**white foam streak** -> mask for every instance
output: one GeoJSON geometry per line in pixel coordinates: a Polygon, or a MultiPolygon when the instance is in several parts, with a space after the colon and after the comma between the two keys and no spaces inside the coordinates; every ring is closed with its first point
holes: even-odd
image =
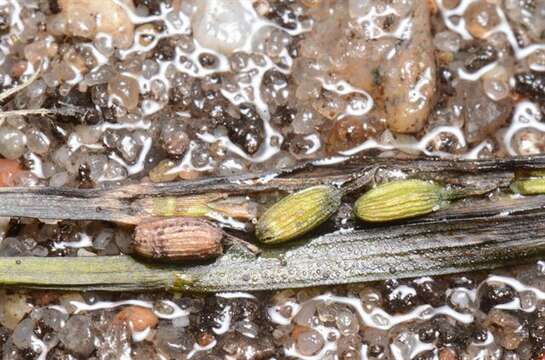
{"type": "Polygon", "coordinates": [[[78,237],[79,239],[78,241],[70,242],[54,242],[53,244],[53,248],[62,250],[68,248],[81,248],[92,247],[92,239],[88,234],[84,233],[78,233],[78,237]]]}
{"type": "Polygon", "coordinates": [[[213,340],[211,343],[203,347],[204,346],[201,346],[197,343],[195,343],[192,350],[188,353],[187,358],[187,359],[191,359],[193,356],[199,352],[204,351],[210,350],[216,346],[217,342],[216,340],[213,340]]]}
{"type": "MultiPolygon", "coordinates": [[[[91,311],[107,309],[113,309],[121,306],[130,305],[137,306],[149,309],[153,309],[153,303],[146,301],[131,299],[133,300],[127,300],[115,302],[101,301],[92,304],[76,301],[70,301],[70,304],[77,309],[73,313],[77,314],[83,311],[91,311]]],[[[168,313],[162,313],[156,310],[152,310],[156,316],[162,319],[172,320],[179,317],[188,316],[189,312],[180,308],[178,305],[168,300],[162,300],[161,302],[173,310],[168,313]]]]}
{"type": "Polygon", "coordinates": [[[222,335],[228,331],[230,327],[231,323],[231,307],[232,306],[229,305],[225,306],[221,313],[219,321],[219,327],[213,327],[212,330],[216,335],[222,335]]]}
{"type": "Polygon", "coordinates": [[[222,293],[217,293],[216,296],[219,297],[227,299],[250,299],[255,300],[256,298],[255,296],[249,293],[243,292],[224,292],[222,293]]]}
{"type": "Polygon", "coordinates": [[[475,72],[473,73],[468,72],[462,67],[461,66],[458,70],[458,76],[462,79],[468,81],[476,81],[480,80],[482,76],[494,69],[498,64],[497,62],[494,62],[484,66],[475,72]]]}
{"type": "Polygon", "coordinates": [[[443,3],[444,0],[436,0],[435,2],[438,7],[442,17],[445,24],[450,30],[455,32],[459,34],[464,40],[472,40],[473,36],[470,34],[466,28],[466,24],[465,20],[463,16],[466,10],[475,0],[462,0],[459,5],[455,8],[451,9],[446,8],[443,3]],[[452,18],[458,19],[458,22],[453,21],[452,18]]]}

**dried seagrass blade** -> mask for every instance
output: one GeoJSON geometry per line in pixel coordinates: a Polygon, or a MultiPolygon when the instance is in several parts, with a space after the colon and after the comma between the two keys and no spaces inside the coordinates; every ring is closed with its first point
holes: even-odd
{"type": "Polygon", "coordinates": [[[359,185],[363,186],[375,180],[377,167],[385,173],[403,171],[414,177],[429,180],[434,180],[447,184],[467,186],[477,189],[477,193],[484,188],[492,190],[499,187],[507,187],[512,183],[514,171],[524,169],[545,169],[545,156],[531,157],[494,160],[461,161],[445,160],[408,160],[365,158],[357,158],[340,165],[324,166],[307,165],[272,173],[271,172],[230,177],[215,177],[190,181],[158,184],[144,183],[104,189],[76,189],[43,187],[29,188],[0,188],[0,216],[9,217],[29,217],[45,219],[76,220],[101,220],[132,224],[137,224],[147,218],[162,215],[153,209],[157,199],[188,196],[192,197],[198,194],[223,193],[227,196],[233,195],[237,196],[272,191],[295,191],[322,184],[336,185],[345,184],[349,187],[355,178],[359,178],[359,185]]]}
{"type": "Polygon", "coordinates": [[[531,209],[523,209],[518,205],[503,209],[506,214],[517,209],[514,215],[498,214],[492,217],[490,211],[483,216],[469,219],[432,220],[376,227],[358,230],[348,233],[332,233],[305,239],[297,243],[273,248],[265,248],[261,256],[256,257],[236,246],[213,263],[178,266],[154,265],[143,263],[126,256],[104,257],[29,258],[0,258],[0,285],[31,288],[124,291],[159,289],[196,291],[263,290],[361,282],[386,279],[394,276],[398,278],[444,274],[494,268],[520,263],[527,263],[545,254],[545,219],[544,200],[542,196],[541,202],[531,209]]]}

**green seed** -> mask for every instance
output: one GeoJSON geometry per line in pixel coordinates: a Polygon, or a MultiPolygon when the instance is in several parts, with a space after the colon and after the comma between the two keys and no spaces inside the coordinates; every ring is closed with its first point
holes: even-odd
{"type": "Polygon", "coordinates": [[[331,186],[320,185],[312,187],[306,189],[290,195],[284,198],[272,206],[261,216],[256,225],[256,236],[262,242],[268,244],[276,244],[291,240],[310,231],[328,219],[334,213],[339,209],[341,202],[341,192],[331,186]]]}
{"type": "Polygon", "coordinates": [[[530,195],[545,194],[545,177],[537,178],[521,180],[517,180],[511,184],[511,188],[513,192],[524,195],[530,195]]]}
{"type": "Polygon", "coordinates": [[[545,170],[539,169],[532,170],[519,170],[515,171],[515,180],[510,187],[513,192],[519,194],[526,195],[530,195],[545,194],[545,170]]]}
{"type": "Polygon", "coordinates": [[[401,219],[409,218],[429,213],[444,207],[448,202],[447,193],[443,187],[432,182],[417,180],[404,180],[400,181],[395,181],[380,185],[374,188],[363,195],[357,200],[354,206],[354,212],[360,219],[370,222],[384,222],[401,219]]]}

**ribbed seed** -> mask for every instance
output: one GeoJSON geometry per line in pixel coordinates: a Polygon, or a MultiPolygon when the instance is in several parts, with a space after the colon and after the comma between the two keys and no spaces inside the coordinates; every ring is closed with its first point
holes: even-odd
{"type": "Polygon", "coordinates": [[[447,193],[443,187],[434,183],[420,180],[401,180],[380,185],[369,191],[360,197],[356,202],[354,206],[354,212],[360,219],[370,222],[384,222],[401,219],[409,218],[426,214],[439,209],[447,203],[447,193]]]}
{"type": "Polygon", "coordinates": [[[282,199],[267,210],[259,219],[256,226],[256,236],[262,242],[268,244],[275,244],[291,240],[313,229],[328,219],[334,213],[339,209],[341,202],[341,194],[338,190],[331,186],[320,185],[312,187],[306,189],[290,195],[282,199]]]}
{"type": "Polygon", "coordinates": [[[206,220],[191,218],[174,217],[174,218],[161,219],[137,225],[135,229],[134,240],[134,252],[142,257],[172,261],[195,260],[217,257],[222,254],[223,250],[222,245],[222,240],[224,236],[223,231],[206,220]]]}

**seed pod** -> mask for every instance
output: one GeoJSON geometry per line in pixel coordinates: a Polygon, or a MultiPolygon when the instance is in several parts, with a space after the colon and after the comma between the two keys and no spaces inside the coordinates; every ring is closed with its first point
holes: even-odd
{"type": "Polygon", "coordinates": [[[175,218],[160,219],[137,225],[135,230],[134,241],[134,251],[139,255],[146,258],[160,259],[172,261],[197,260],[211,258],[221,255],[223,250],[222,241],[224,235],[223,231],[206,220],[193,218],[173,217],[175,218]]]}
{"type": "Polygon", "coordinates": [[[262,242],[268,244],[275,244],[291,240],[313,229],[328,219],[334,213],[339,209],[341,202],[341,192],[331,186],[320,185],[314,186],[290,195],[284,198],[272,206],[261,216],[256,225],[256,237],[262,242]]]}
{"type": "Polygon", "coordinates": [[[417,180],[403,180],[401,181],[395,181],[380,185],[367,192],[358,199],[354,206],[354,212],[360,219],[370,222],[383,222],[414,217],[426,214],[439,209],[446,205],[448,201],[447,191],[443,187],[432,182],[417,180]]]}
{"type": "Polygon", "coordinates": [[[545,170],[531,170],[529,171],[519,171],[515,172],[515,176],[516,180],[511,184],[511,190],[515,193],[525,195],[530,195],[545,194],[545,170]]]}
{"type": "Polygon", "coordinates": [[[525,195],[532,195],[545,194],[545,177],[541,178],[537,178],[522,180],[518,180],[512,183],[511,188],[514,193],[525,195]]]}

